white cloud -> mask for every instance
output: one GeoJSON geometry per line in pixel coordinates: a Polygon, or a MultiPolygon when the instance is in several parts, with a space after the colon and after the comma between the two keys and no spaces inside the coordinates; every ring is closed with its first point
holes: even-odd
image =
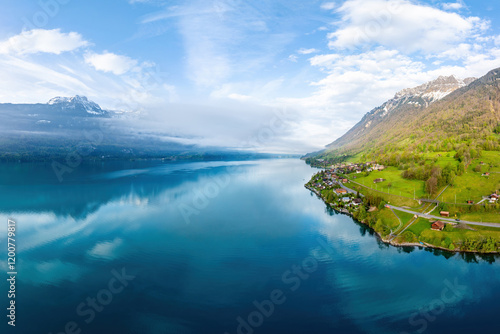
{"type": "Polygon", "coordinates": [[[444,3],[442,4],[442,8],[445,10],[458,10],[463,8],[465,6],[462,3],[458,2],[454,3],[444,3]]]}
{"type": "Polygon", "coordinates": [[[464,17],[456,13],[447,12],[428,6],[415,4],[406,0],[375,0],[367,2],[360,0],[347,0],[337,11],[342,17],[338,24],[339,28],[328,35],[330,40],[329,47],[333,49],[345,49],[364,48],[374,46],[381,46],[397,49],[405,53],[422,52],[427,54],[445,51],[455,44],[461,42],[477,33],[488,28],[490,22],[474,17],[464,17]]]}
{"type": "Polygon", "coordinates": [[[333,2],[325,2],[327,3],[323,3],[320,7],[322,8],[320,9],[329,10],[333,10],[336,6],[337,5],[333,2]]]}
{"type": "Polygon", "coordinates": [[[320,51],[314,48],[311,48],[307,49],[303,48],[299,50],[298,49],[297,53],[304,55],[315,53],[318,53],[316,52],[320,51]]]}
{"type": "Polygon", "coordinates": [[[91,65],[97,70],[105,72],[110,72],[116,75],[121,75],[131,70],[135,66],[137,65],[137,61],[126,56],[119,55],[112,53],[106,52],[102,54],[90,53],[85,55],[85,59],[86,63],[91,65]]]}
{"type": "Polygon", "coordinates": [[[479,45],[459,44],[456,48],[450,49],[448,54],[443,54],[434,65],[441,66],[436,69],[430,69],[427,64],[395,50],[380,48],[362,53],[349,55],[337,54],[328,54],[316,55],[310,59],[311,66],[316,67],[326,74],[323,78],[310,84],[317,89],[311,95],[299,98],[282,98],[281,102],[300,111],[301,116],[297,122],[293,138],[314,145],[319,149],[342,135],[361,119],[364,114],[391,98],[402,89],[416,86],[436,78],[441,75],[450,75],[454,74],[462,78],[473,76],[478,77],[484,75],[490,70],[500,66],[500,48],[482,49],[479,45]],[[445,65],[442,59],[449,59],[453,57],[462,62],[461,65],[445,65]]]}
{"type": "Polygon", "coordinates": [[[0,43],[0,54],[17,54],[21,55],[26,54],[47,53],[56,54],[58,55],[64,52],[72,51],[85,46],[89,46],[89,43],[83,39],[81,35],[75,32],[63,33],[58,29],[49,30],[39,29],[33,29],[35,30],[26,31],[12,37],[0,43]]]}
{"type": "Polygon", "coordinates": [[[232,93],[227,96],[231,99],[232,99],[240,101],[248,101],[252,99],[252,97],[248,95],[245,95],[236,93],[232,93]]]}
{"type": "Polygon", "coordinates": [[[88,252],[89,255],[96,258],[100,258],[110,260],[114,259],[118,256],[117,252],[122,245],[123,244],[123,240],[119,238],[115,238],[113,241],[109,241],[98,243],[91,249],[88,252]]]}
{"type": "Polygon", "coordinates": [[[449,49],[444,52],[441,53],[436,57],[441,58],[447,58],[453,60],[457,61],[455,60],[465,59],[469,57],[473,54],[473,45],[466,43],[462,43],[457,46],[449,49]]]}

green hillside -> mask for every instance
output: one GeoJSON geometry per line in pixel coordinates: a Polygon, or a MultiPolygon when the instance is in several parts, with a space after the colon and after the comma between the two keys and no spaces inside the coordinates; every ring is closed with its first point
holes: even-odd
{"type": "Polygon", "coordinates": [[[421,155],[436,152],[457,152],[457,160],[469,163],[470,159],[480,155],[481,151],[500,151],[500,68],[490,72],[485,76],[464,87],[457,90],[426,108],[415,107],[410,104],[403,104],[395,108],[393,112],[382,121],[364,131],[353,131],[360,127],[361,122],[345,135],[334,142],[324,151],[314,157],[330,160],[343,156],[352,156],[357,155],[364,160],[384,161],[392,165],[412,161],[416,162],[420,160],[421,155]]]}
{"type": "Polygon", "coordinates": [[[488,252],[500,250],[500,202],[495,195],[500,193],[500,68],[461,88],[455,90],[444,98],[427,104],[415,104],[415,99],[394,99],[370,112],[351,130],[333,143],[324,151],[304,157],[307,162],[316,166],[328,168],[325,175],[316,176],[308,183],[308,187],[321,192],[326,202],[349,212],[353,216],[373,228],[384,241],[396,244],[415,243],[452,250],[488,252]],[[337,178],[347,180],[347,187],[363,198],[364,206],[344,206],[337,197],[324,192],[329,190],[328,182],[338,183],[337,178]],[[431,231],[431,223],[439,219],[444,220],[447,228],[443,231],[431,231]],[[446,216],[441,215],[443,211],[448,212],[446,216]],[[453,222],[460,222],[456,227],[453,222]],[[389,102],[392,108],[387,108],[389,102]]]}

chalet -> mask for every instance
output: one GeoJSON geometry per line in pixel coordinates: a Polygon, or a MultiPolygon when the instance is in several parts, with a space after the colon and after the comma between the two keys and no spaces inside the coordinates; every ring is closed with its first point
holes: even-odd
{"type": "Polygon", "coordinates": [[[446,211],[441,211],[440,214],[442,217],[449,217],[450,213],[446,211]]]}
{"type": "Polygon", "coordinates": [[[353,199],[353,204],[357,206],[358,205],[362,204],[363,202],[361,198],[357,198],[353,199]]]}
{"type": "Polygon", "coordinates": [[[432,224],[431,229],[437,231],[442,231],[444,229],[445,225],[445,223],[441,221],[437,221],[432,224]]]}
{"type": "Polygon", "coordinates": [[[483,176],[490,176],[490,173],[488,172],[486,172],[481,175],[483,176]]]}
{"type": "Polygon", "coordinates": [[[385,181],[385,179],[379,178],[378,178],[374,180],[374,183],[380,183],[385,181]]]}
{"type": "Polygon", "coordinates": [[[339,194],[347,194],[347,190],[342,188],[338,188],[340,189],[336,189],[336,193],[339,194]]]}
{"type": "Polygon", "coordinates": [[[348,183],[348,179],[342,179],[341,182],[344,183],[348,183]]]}
{"type": "Polygon", "coordinates": [[[469,201],[468,199],[467,204],[474,204],[474,201],[470,200],[469,201]]]}

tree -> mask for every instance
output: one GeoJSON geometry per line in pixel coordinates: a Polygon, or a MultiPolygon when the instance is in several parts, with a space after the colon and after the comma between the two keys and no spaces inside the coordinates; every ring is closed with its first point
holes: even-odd
{"type": "Polygon", "coordinates": [[[362,205],[361,204],[358,214],[358,219],[362,221],[367,218],[367,213],[365,207],[362,205]]]}
{"type": "Polygon", "coordinates": [[[426,190],[429,194],[433,194],[437,189],[438,181],[436,177],[434,176],[432,176],[427,180],[426,185],[426,190]]]}

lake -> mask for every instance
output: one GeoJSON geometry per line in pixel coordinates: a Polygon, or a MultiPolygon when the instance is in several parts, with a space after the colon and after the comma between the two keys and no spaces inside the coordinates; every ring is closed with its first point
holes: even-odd
{"type": "Polygon", "coordinates": [[[0,164],[0,246],[2,250],[1,269],[7,279],[7,218],[16,221],[16,328],[7,325],[8,283],[1,279],[3,333],[221,333],[269,334],[286,333],[475,333],[481,331],[496,331],[500,297],[500,266],[498,257],[457,254],[414,248],[395,248],[383,244],[365,226],[334,212],[303,186],[316,171],[298,159],[198,162],[128,162],[84,163],[59,180],[49,164],[0,164]]]}

